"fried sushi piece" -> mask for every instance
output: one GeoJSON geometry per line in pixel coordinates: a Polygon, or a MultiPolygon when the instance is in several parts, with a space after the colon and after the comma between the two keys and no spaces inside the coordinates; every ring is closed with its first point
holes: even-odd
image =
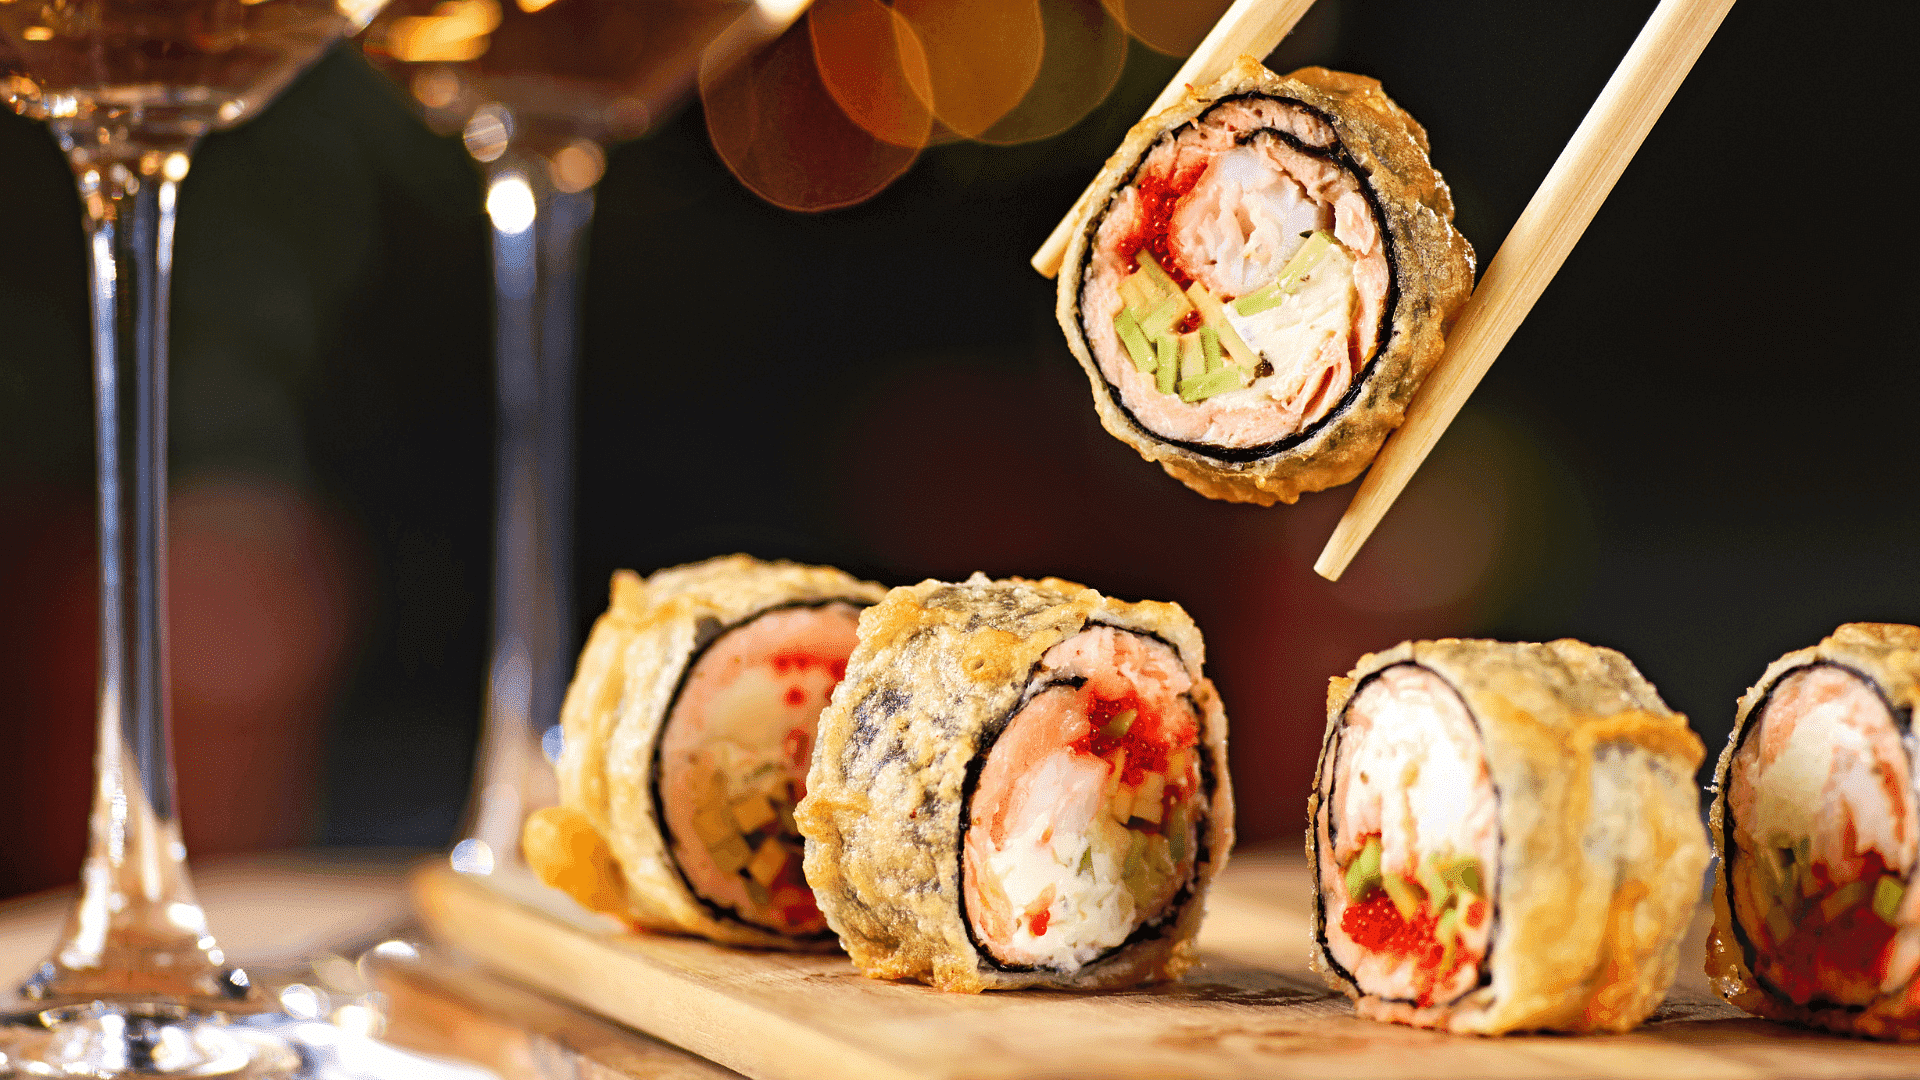
{"type": "Polygon", "coordinates": [[[1777,659],[1740,701],[1733,732],[1718,764],[1710,824],[1719,859],[1714,892],[1715,921],[1707,952],[1707,972],[1728,1002],[1759,1016],[1883,1039],[1920,1040],[1920,891],[1911,887],[1920,838],[1916,802],[1912,713],[1920,694],[1920,627],[1886,624],[1847,624],[1819,644],[1777,659]]]}
{"type": "Polygon", "coordinates": [[[1198,492],[1213,498],[1270,504],[1352,480],[1369,463],[1442,350],[1445,333],[1473,288],[1473,251],[1453,226],[1449,189],[1429,162],[1425,132],[1369,78],[1311,67],[1281,78],[1244,57],[1222,80],[1135,126],[1101,173],[1074,232],[1059,279],[1058,318],[1090,382],[1106,430],[1198,492]]]}
{"type": "Polygon", "coordinates": [[[1621,1031],[1635,1026],[1658,1006],[1677,971],[1679,947],[1697,904],[1708,854],[1693,773],[1705,755],[1700,741],[1622,654],[1569,639],[1543,644],[1446,640],[1408,643],[1363,658],[1350,675],[1330,681],[1328,725],[1309,813],[1308,853],[1317,891],[1313,963],[1331,986],[1350,995],[1364,1017],[1482,1035],[1520,1030],[1621,1031]]]}
{"type": "Polygon", "coordinates": [[[917,979],[951,992],[1024,987],[1111,988],[1175,978],[1186,968],[1209,884],[1224,862],[1234,834],[1225,755],[1225,714],[1205,675],[1199,630],[1176,604],[1120,602],[1065,581],[991,581],[978,574],[960,585],[931,581],[895,590],[860,618],[860,646],[822,719],[806,797],[795,815],[807,843],[805,869],[825,916],[856,964],[871,977],[917,979]]]}
{"type": "Polygon", "coordinates": [[[733,944],[795,948],[831,948],[832,937],[801,872],[802,841],[793,823],[792,809],[803,796],[816,723],[855,646],[859,612],[886,591],[836,570],[734,556],[661,571],[645,579],[625,570],[614,575],[610,608],[595,624],[562,708],[564,747],[557,763],[562,804],[531,815],[522,840],[529,863],[542,879],[588,905],[647,928],[695,934],[733,944]]]}

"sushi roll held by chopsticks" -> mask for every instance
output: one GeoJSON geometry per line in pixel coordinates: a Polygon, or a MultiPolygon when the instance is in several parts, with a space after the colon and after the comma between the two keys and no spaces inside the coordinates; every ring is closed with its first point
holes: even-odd
{"type": "Polygon", "coordinates": [[[613,578],[611,605],[595,624],[562,707],[564,747],[557,764],[562,804],[530,815],[522,839],[528,863],[542,879],[592,908],[646,928],[693,934],[730,944],[807,949],[831,949],[832,937],[801,871],[802,847],[791,813],[803,794],[817,720],[854,649],[859,612],[886,591],[834,569],[731,556],[664,570],[645,579],[623,570],[613,578]]]}
{"type": "Polygon", "coordinates": [[[1426,133],[1369,78],[1312,67],[1280,78],[1244,56],[1226,76],[1135,126],[1100,174],[1074,223],[1059,282],[1057,314],[1074,354],[1086,371],[1104,427],[1190,487],[1208,497],[1268,504],[1347,482],[1366,468],[1442,351],[1443,337],[1473,288],[1473,251],[1453,226],[1448,186],[1429,163],[1426,133]]]}
{"type": "Polygon", "coordinates": [[[1710,828],[1720,859],[1714,890],[1714,929],[1708,945],[1707,971],[1729,1002],[1759,1016],[1883,1039],[1920,1040],[1920,891],[1913,888],[1920,818],[1917,813],[1912,716],[1920,697],[1920,627],[1888,624],[1847,624],[1819,644],[1777,659],[1740,701],[1734,729],[1718,765],[1710,828]]]}
{"type": "Polygon", "coordinates": [[[1407,643],[1363,659],[1347,677],[1331,680],[1327,729],[1309,815],[1308,853],[1316,887],[1314,965],[1331,986],[1353,997],[1362,1016],[1443,1030],[1489,1034],[1520,1030],[1621,1031],[1635,1026],[1658,1006],[1678,970],[1680,942],[1696,909],[1708,854],[1693,773],[1705,755],[1699,740],[1622,654],[1570,640],[1539,644],[1447,640],[1407,643]]]}
{"type": "Polygon", "coordinates": [[[1053,579],[992,581],[977,575],[962,584],[928,582],[894,590],[860,617],[859,645],[821,722],[806,797],[794,815],[807,842],[805,868],[822,910],[855,964],[871,977],[913,979],[962,993],[1014,987],[1115,988],[1177,977],[1186,967],[1209,883],[1225,861],[1234,831],[1225,756],[1225,716],[1212,684],[1202,675],[1203,647],[1198,629],[1176,604],[1117,602],[1085,587],[1053,579]]]}

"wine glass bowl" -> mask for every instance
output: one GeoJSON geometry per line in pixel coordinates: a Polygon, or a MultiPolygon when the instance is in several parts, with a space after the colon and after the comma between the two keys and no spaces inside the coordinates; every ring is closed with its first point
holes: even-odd
{"type": "MultiPolygon", "coordinates": [[[[360,40],[366,56],[404,88],[427,123],[441,133],[466,132],[476,115],[487,111],[468,145],[484,163],[509,147],[553,160],[570,148],[604,144],[641,134],[685,91],[701,48],[747,7],[737,0],[396,0],[375,19],[360,40]]],[[[585,160],[574,160],[560,190],[577,191],[592,185],[585,160]]]]}
{"type": "Polygon", "coordinates": [[[332,42],[355,32],[374,15],[380,0],[31,0],[0,3],[0,95],[19,113],[49,122],[58,134],[120,150],[139,142],[140,153],[166,143],[189,144],[208,130],[238,124],[260,110],[332,42]]]}

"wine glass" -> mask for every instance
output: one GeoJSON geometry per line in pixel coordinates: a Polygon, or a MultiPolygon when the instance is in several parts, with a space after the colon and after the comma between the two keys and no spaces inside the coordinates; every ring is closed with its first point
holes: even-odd
{"type": "Polygon", "coordinates": [[[360,38],[366,56],[396,81],[429,125],[443,134],[458,133],[484,175],[494,261],[498,425],[492,630],[485,711],[469,808],[451,859],[457,869],[482,875],[518,862],[520,826],[529,811],[556,801],[550,759],[558,755],[558,716],[572,661],[571,571],[572,413],[580,275],[586,236],[608,145],[643,133],[690,90],[703,58],[733,56],[782,32],[805,10],[804,0],[393,0],[360,38]]]}
{"type": "Polygon", "coordinates": [[[313,1065],[272,1022],[272,1004],[216,944],[187,874],[171,760],[165,574],[167,564],[166,451],[168,308],[178,190],[200,136],[253,116],[331,43],[362,28],[381,0],[0,0],[0,94],[17,112],[46,121],[70,162],[80,192],[88,247],[96,397],[101,607],[97,780],[78,898],[53,952],[21,987],[0,1028],[0,1074],[116,1076],[289,1075],[313,1065]]]}

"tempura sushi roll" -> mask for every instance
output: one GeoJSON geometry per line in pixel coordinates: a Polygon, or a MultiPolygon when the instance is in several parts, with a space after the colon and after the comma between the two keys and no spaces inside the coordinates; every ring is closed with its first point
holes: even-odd
{"type": "Polygon", "coordinates": [[[1708,852],[1693,774],[1705,755],[1700,741],[1622,654],[1569,639],[1544,644],[1444,640],[1408,643],[1361,659],[1353,673],[1330,682],[1328,724],[1309,814],[1308,851],[1316,892],[1313,965],[1369,1018],[1461,1032],[1496,1034],[1518,1030],[1623,1031],[1655,1010],[1677,972],[1680,943],[1697,906],[1708,852]]]}
{"type": "Polygon", "coordinates": [[[661,571],[644,580],[628,571],[614,575],[610,608],[595,624],[562,708],[564,747],[557,764],[562,804],[532,815],[523,834],[527,860],[540,876],[590,907],[615,914],[640,927],[689,933],[736,945],[830,949],[833,937],[801,872],[802,845],[791,812],[804,793],[816,722],[854,649],[859,613],[886,591],[834,569],[731,557],[661,571]]]}
{"type": "Polygon", "coordinates": [[[1188,486],[1212,498],[1270,504],[1352,480],[1367,466],[1442,350],[1444,335],[1473,287],[1473,251],[1453,226],[1448,187],[1428,161],[1426,133],[1369,78],[1313,67],[1280,78],[1244,57],[1223,79],[1135,126],[1100,174],[1076,224],[1059,279],[1058,318],[1090,381],[1103,426],[1188,486]]]}
{"type": "Polygon", "coordinates": [[[1912,888],[1920,826],[1916,816],[1913,711],[1920,698],[1920,627],[1888,624],[1847,624],[1819,644],[1777,659],[1741,700],[1731,738],[1718,763],[1711,824],[1719,860],[1714,893],[1715,922],[1707,953],[1707,971],[1726,1000],[1756,1015],[1882,1039],[1920,1040],[1920,890],[1912,888]]]}
{"type": "Polygon", "coordinates": [[[806,798],[795,815],[807,844],[805,870],[827,919],[856,965],[873,977],[916,979],[953,992],[1022,987],[1113,988],[1172,978],[1186,968],[1208,888],[1233,842],[1232,802],[1225,760],[1225,716],[1212,684],[1202,675],[1203,643],[1191,619],[1173,603],[1124,603],[1065,581],[990,581],[978,574],[960,585],[930,581],[894,591],[860,617],[860,643],[821,722],[806,798]]]}

